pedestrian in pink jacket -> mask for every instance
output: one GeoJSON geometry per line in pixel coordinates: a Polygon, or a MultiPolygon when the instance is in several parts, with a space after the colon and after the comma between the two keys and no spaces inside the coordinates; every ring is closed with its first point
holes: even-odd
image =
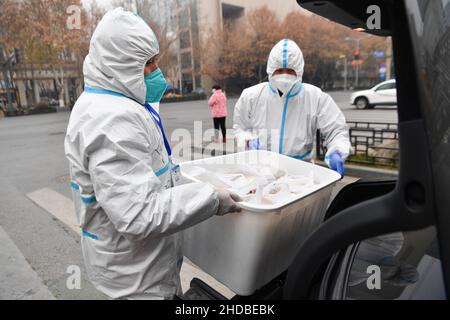
{"type": "Polygon", "coordinates": [[[214,142],[219,142],[219,129],[221,129],[224,143],[226,142],[226,128],[227,106],[227,99],[225,95],[222,91],[220,85],[214,85],[212,88],[212,93],[213,93],[208,102],[208,104],[211,109],[211,114],[213,119],[215,132],[215,136],[213,139],[214,142]]]}

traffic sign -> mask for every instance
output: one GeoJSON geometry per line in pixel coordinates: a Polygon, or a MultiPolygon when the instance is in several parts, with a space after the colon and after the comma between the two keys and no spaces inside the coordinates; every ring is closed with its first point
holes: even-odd
{"type": "Polygon", "coordinates": [[[373,56],[375,58],[384,58],[385,56],[385,52],[383,51],[374,51],[373,56]]]}

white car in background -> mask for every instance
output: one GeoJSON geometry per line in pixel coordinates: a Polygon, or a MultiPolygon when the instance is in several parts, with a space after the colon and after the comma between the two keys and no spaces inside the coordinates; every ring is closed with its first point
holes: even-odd
{"type": "Polygon", "coordinates": [[[350,104],[355,105],[357,109],[373,109],[377,105],[388,105],[392,106],[397,105],[397,99],[396,80],[392,79],[381,83],[371,89],[356,92],[351,95],[350,104]]]}

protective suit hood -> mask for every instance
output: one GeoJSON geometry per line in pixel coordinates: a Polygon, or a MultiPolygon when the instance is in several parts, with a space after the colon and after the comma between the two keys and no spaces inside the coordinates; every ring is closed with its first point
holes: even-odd
{"type": "Polygon", "coordinates": [[[145,102],[146,92],[146,87],[144,79],[144,68],[147,61],[151,58],[159,53],[159,45],[156,36],[152,30],[143,19],[131,12],[126,11],[122,8],[117,8],[106,13],[98,25],[91,39],[89,53],[85,59],[83,68],[85,81],[87,86],[105,89],[123,94],[133,99],[142,104],[145,102]]]}
{"type": "Polygon", "coordinates": [[[270,53],[267,66],[267,72],[270,77],[276,70],[285,68],[289,69],[293,69],[297,74],[297,78],[301,81],[304,71],[304,60],[302,52],[298,45],[294,41],[287,39],[283,39],[274,46],[270,53]]]}

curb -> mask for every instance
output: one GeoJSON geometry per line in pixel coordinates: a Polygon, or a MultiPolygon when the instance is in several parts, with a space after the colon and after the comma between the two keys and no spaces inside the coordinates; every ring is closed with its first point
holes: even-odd
{"type": "MultiPolygon", "coordinates": [[[[398,179],[398,172],[393,170],[382,169],[366,167],[346,164],[346,176],[350,176],[360,178],[391,178],[398,179]]],[[[325,167],[327,167],[326,163],[322,161],[316,161],[316,164],[325,167]]]]}
{"type": "Polygon", "coordinates": [[[8,235],[4,229],[0,225],[0,241],[2,244],[2,249],[0,253],[0,264],[3,272],[0,275],[0,300],[54,300],[55,298],[46,285],[42,281],[38,274],[33,269],[19,249],[8,235]]]}
{"type": "Polygon", "coordinates": [[[352,165],[347,165],[347,171],[349,175],[358,177],[363,178],[392,178],[397,179],[398,177],[398,171],[383,169],[371,168],[352,165]]]}

